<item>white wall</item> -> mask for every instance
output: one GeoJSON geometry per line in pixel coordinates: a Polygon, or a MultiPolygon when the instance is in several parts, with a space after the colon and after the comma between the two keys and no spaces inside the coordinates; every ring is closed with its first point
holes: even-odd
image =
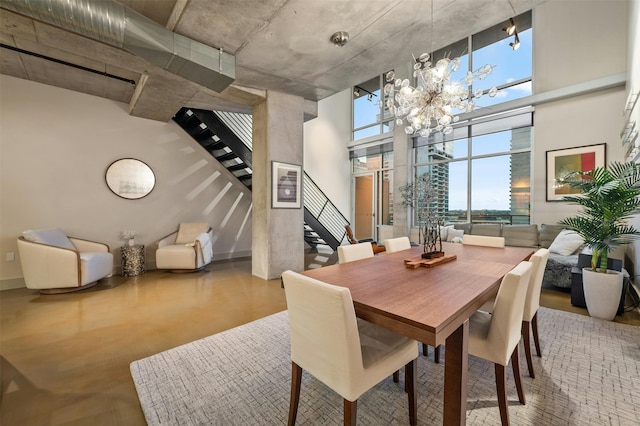
{"type": "Polygon", "coordinates": [[[106,242],[115,254],[116,265],[120,264],[119,247],[125,242],[119,237],[124,229],[135,229],[139,235],[136,240],[146,245],[147,268],[155,268],[154,245],[157,240],[175,230],[181,221],[208,221],[214,229],[214,255],[216,259],[250,255],[251,246],[251,193],[173,121],[165,123],[129,116],[127,104],[1,75],[0,120],[0,208],[0,279],[4,287],[19,284],[22,274],[19,261],[16,240],[24,229],[59,227],[70,235],[106,242]],[[138,200],[127,200],[114,195],[105,184],[105,170],[115,159],[133,157],[145,162],[156,172],[157,184],[149,196],[138,200]],[[16,262],[6,262],[6,255],[9,251],[16,254],[16,262]]]}
{"type": "Polygon", "coordinates": [[[336,206],[345,217],[349,218],[351,209],[351,172],[347,143],[351,138],[351,95],[350,90],[345,90],[318,102],[318,117],[304,124],[304,167],[305,171],[336,206]]]}
{"type": "Polygon", "coordinates": [[[532,195],[532,223],[545,224],[553,224],[566,217],[574,215],[578,208],[563,202],[546,201],[546,151],[567,148],[606,143],[606,161],[623,161],[623,150],[620,142],[619,133],[622,125],[621,106],[624,100],[624,92],[623,87],[538,106],[535,111],[532,195]]]}
{"type": "MultiPolygon", "coordinates": [[[[545,2],[534,10],[534,36],[533,65],[534,93],[541,93],[625,72],[627,65],[627,1],[617,1],[574,2],[560,1],[545,2]]],[[[564,203],[546,201],[546,151],[595,144],[606,143],[606,162],[623,160],[624,153],[620,141],[620,132],[622,128],[622,112],[625,95],[623,86],[596,92],[536,106],[533,144],[532,223],[555,223],[565,217],[575,214],[577,208],[564,203]]]]}
{"type": "Polygon", "coordinates": [[[628,20],[627,14],[628,0],[560,1],[554,0],[542,3],[533,10],[534,52],[533,50],[534,93],[540,93],[605,76],[626,71],[628,20]]]}

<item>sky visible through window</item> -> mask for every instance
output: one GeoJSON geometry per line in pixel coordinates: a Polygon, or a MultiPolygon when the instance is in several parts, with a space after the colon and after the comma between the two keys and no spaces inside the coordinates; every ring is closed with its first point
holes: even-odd
{"type": "MultiPolygon", "coordinates": [[[[482,210],[510,210],[510,198],[511,154],[489,157],[471,159],[471,171],[468,170],[469,161],[456,161],[449,163],[449,210],[468,210],[468,173],[471,173],[471,209],[475,211],[482,210]]],[[[508,37],[473,52],[473,69],[476,70],[487,63],[493,65],[493,71],[485,80],[475,80],[473,88],[487,90],[494,86],[499,86],[523,79],[530,79],[532,72],[532,28],[519,33],[520,47],[516,52],[508,44],[513,41],[513,37],[508,37]]],[[[470,152],[471,157],[509,152],[512,132],[506,131],[472,138],[470,152]]],[[[481,109],[490,114],[493,105],[532,95],[531,80],[523,83],[500,90],[493,99],[486,94],[476,100],[476,109],[481,109]]],[[[354,100],[354,129],[380,122],[380,111],[378,101],[380,97],[380,91],[375,91],[376,96],[370,102],[365,95],[354,100]]],[[[467,158],[469,148],[466,139],[454,143],[453,159],[467,158]]],[[[451,75],[451,80],[463,81],[467,71],[469,58],[468,54],[462,56],[460,69],[451,75]]],[[[359,139],[381,133],[378,125],[355,132],[354,139],[359,139]]],[[[441,58],[431,58],[435,61],[441,58]]]]}
{"type": "MultiPolygon", "coordinates": [[[[475,51],[473,55],[473,69],[475,70],[486,64],[494,65],[493,71],[485,80],[475,80],[473,87],[487,90],[492,87],[503,85],[526,78],[530,78],[532,74],[532,29],[519,33],[521,45],[516,52],[508,45],[514,38],[509,37],[475,51]]],[[[510,210],[510,170],[511,158],[509,154],[500,156],[471,160],[471,210],[510,210]]],[[[449,162],[449,210],[467,210],[467,169],[468,161],[449,162]]],[[[471,149],[472,156],[509,152],[511,132],[507,131],[473,138],[471,149]]],[[[501,89],[494,98],[485,95],[476,101],[477,109],[485,109],[489,114],[492,105],[531,95],[531,80],[512,87],[501,89]]],[[[354,109],[354,128],[375,123],[380,112],[376,101],[370,102],[364,97],[355,100],[354,109]]],[[[469,59],[468,55],[462,55],[460,69],[451,75],[451,80],[462,81],[467,72],[469,59]]],[[[467,157],[467,140],[454,143],[453,159],[467,157]]],[[[356,139],[378,133],[378,126],[356,134],[356,139]]]]}
{"type": "MultiPolygon", "coordinates": [[[[485,64],[494,64],[494,70],[486,79],[476,83],[479,88],[486,89],[532,76],[532,29],[519,33],[521,45],[517,51],[513,51],[509,45],[513,38],[508,38],[487,46],[474,52],[473,56],[474,70],[485,64]]],[[[471,210],[510,210],[510,154],[501,156],[472,160],[471,167],[471,210]]],[[[511,132],[501,132],[472,138],[472,156],[509,151],[511,132]]],[[[491,98],[486,95],[480,98],[477,103],[481,108],[488,109],[493,105],[531,95],[531,81],[519,85],[500,90],[495,98],[491,98]]],[[[449,210],[467,209],[466,194],[450,193],[449,210]]],[[[460,173],[457,169],[450,169],[450,180],[455,181],[466,179],[468,172],[460,173]]]]}

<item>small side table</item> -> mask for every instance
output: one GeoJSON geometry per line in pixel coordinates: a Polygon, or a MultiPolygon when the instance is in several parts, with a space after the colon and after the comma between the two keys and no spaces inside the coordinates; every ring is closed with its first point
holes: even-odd
{"type": "Polygon", "coordinates": [[[121,246],[122,268],[122,276],[136,276],[144,273],[145,259],[144,245],[136,245],[132,246],[121,246]]]}

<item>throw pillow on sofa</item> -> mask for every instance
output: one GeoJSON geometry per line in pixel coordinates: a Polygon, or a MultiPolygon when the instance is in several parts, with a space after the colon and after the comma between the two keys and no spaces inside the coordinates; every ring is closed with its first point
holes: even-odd
{"type": "Polygon", "coordinates": [[[447,233],[447,241],[450,242],[462,242],[462,238],[464,234],[463,230],[452,229],[450,228],[447,233]]]}
{"type": "Polygon", "coordinates": [[[449,230],[451,230],[455,228],[451,225],[452,226],[439,226],[440,237],[442,241],[448,241],[449,230]]]}
{"type": "Polygon", "coordinates": [[[570,230],[564,230],[559,233],[550,246],[549,249],[550,252],[566,256],[574,254],[584,243],[583,238],[574,231],[570,230]]]}

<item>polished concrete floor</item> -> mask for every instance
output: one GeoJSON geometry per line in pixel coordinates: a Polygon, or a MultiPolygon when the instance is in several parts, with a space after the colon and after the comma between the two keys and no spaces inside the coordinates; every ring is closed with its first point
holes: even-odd
{"type": "MultiPolygon", "coordinates": [[[[6,426],[21,425],[145,425],[144,419],[129,370],[131,362],[165,350],[286,309],[286,300],[279,280],[266,281],[252,276],[250,259],[213,263],[206,271],[190,274],[175,274],[158,271],[150,271],[138,277],[127,278],[116,276],[103,281],[92,289],[77,293],[44,296],[26,288],[0,291],[1,323],[0,346],[2,392],[0,424],[6,426]]],[[[585,310],[571,307],[567,293],[545,291],[542,300],[544,306],[587,314],[585,310]]],[[[336,262],[335,253],[307,253],[306,268],[312,268],[336,262]]],[[[618,321],[640,324],[640,316],[637,312],[618,317],[618,321]]]]}

